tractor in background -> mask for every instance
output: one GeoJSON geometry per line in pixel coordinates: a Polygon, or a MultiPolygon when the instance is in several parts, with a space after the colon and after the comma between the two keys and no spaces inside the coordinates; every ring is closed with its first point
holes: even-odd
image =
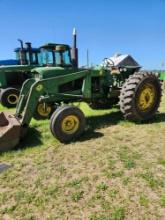
{"type": "MultiPolygon", "coordinates": [[[[4,112],[0,113],[0,151],[4,151],[12,149],[17,145],[27,132],[30,123],[36,112],[37,107],[42,106],[43,114],[47,115],[50,120],[50,131],[55,138],[64,143],[70,142],[81,136],[85,129],[86,122],[84,114],[79,108],[74,106],[72,103],[82,101],[87,103],[93,108],[101,109],[106,108],[110,108],[114,105],[119,103],[121,111],[126,120],[142,122],[153,118],[156,113],[160,103],[161,97],[161,87],[160,82],[156,75],[150,72],[139,72],[140,66],[129,56],[116,55],[114,58],[106,58],[101,66],[96,69],[88,69],[78,68],[78,50],[76,46],[76,34],[74,30],[73,46],[71,50],[67,50],[67,45],[52,45],[54,53],[53,58],[56,62],[57,66],[52,66],[50,61],[50,66],[35,68],[32,71],[33,77],[24,82],[21,90],[15,114],[11,114],[4,112]]],[[[50,59],[46,54],[48,62],[50,59]]]]}
{"type": "Polygon", "coordinates": [[[15,49],[17,60],[17,65],[1,66],[0,67],[0,102],[2,106],[9,108],[16,107],[21,87],[26,80],[33,77],[33,73],[32,71],[35,67],[60,66],[67,65],[71,65],[70,58],[70,53],[71,53],[69,45],[60,44],[48,43],[39,47],[40,48],[33,48],[31,47],[31,43],[25,43],[27,47],[23,47],[23,43],[20,39],[21,47],[22,48],[17,48],[15,49]],[[69,53],[68,60],[64,59],[67,54],[68,53],[69,53]]]}
{"type": "Polygon", "coordinates": [[[23,45],[23,41],[19,39],[18,40],[20,43],[21,47],[16,48],[14,49],[15,55],[16,58],[14,59],[0,60],[0,66],[4,66],[17,65],[30,65],[30,58],[32,55],[33,59],[33,64],[38,64],[38,59],[39,59],[38,55],[40,52],[41,51],[37,48],[33,48],[32,49],[31,44],[30,42],[26,42],[25,44],[25,48],[23,45]],[[30,54],[31,52],[31,56],[30,54]]]}
{"type": "Polygon", "coordinates": [[[20,40],[21,47],[15,49],[14,51],[16,54],[16,60],[13,60],[11,64],[10,60],[6,61],[2,61],[1,64],[6,64],[8,63],[10,65],[4,65],[0,66],[0,102],[3,106],[8,108],[15,107],[18,101],[18,100],[20,89],[24,81],[32,77],[31,74],[31,70],[35,67],[40,66],[40,49],[36,48],[32,48],[30,43],[29,42],[25,43],[26,47],[23,46],[23,42],[24,41],[20,40]]]}
{"type": "Polygon", "coordinates": [[[38,57],[39,59],[38,55],[40,52],[41,51],[37,48],[33,48],[31,47],[31,43],[25,43],[26,46],[24,48],[23,43],[23,41],[19,39],[18,38],[19,43],[20,41],[21,47],[19,47],[14,50],[16,59],[12,59],[0,60],[0,66],[4,66],[19,65],[29,65],[30,61],[29,48],[30,45],[30,49],[31,51],[32,57],[35,57],[35,60],[33,60],[33,64],[38,64],[38,57]]]}

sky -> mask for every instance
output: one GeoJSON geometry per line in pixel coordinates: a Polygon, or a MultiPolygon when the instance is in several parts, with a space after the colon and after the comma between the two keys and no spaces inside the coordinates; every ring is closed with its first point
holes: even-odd
{"type": "Polygon", "coordinates": [[[165,68],[162,64],[165,60],[165,0],[62,0],[0,0],[0,59],[7,59],[14,58],[14,54],[13,49],[19,46],[17,39],[19,38],[25,41],[32,41],[34,48],[48,42],[72,44],[72,29],[76,27],[78,35],[79,61],[80,65],[85,65],[87,61],[86,57],[87,49],[89,50],[89,55],[90,63],[95,64],[100,64],[105,57],[109,57],[116,53],[130,54],[146,69],[156,69],[165,68]]]}

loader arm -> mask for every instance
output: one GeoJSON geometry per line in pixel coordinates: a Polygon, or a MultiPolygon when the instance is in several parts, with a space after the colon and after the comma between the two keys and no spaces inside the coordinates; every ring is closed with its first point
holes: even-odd
{"type": "Polygon", "coordinates": [[[24,126],[28,126],[32,118],[35,111],[37,105],[39,101],[46,102],[50,101],[50,100],[54,102],[59,102],[72,99],[73,100],[87,99],[91,98],[91,75],[89,70],[83,70],[83,71],[72,73],[66,75],[58,76],[50,78],[40,80],[36,79],[31,79],[26,81],[23,85],[18,103],[15,116],[18,118],[21,118],[21,124],[24,128],[24,126]],[[70,91],[64,92],[60,92],[60,86],[61,86],[70,82],[72,82],[79,79],[83,79],[83,81],[82,88],[77,90],[70,91]]]}
{"type": "Polygon", "coordinates": [[[10,114],[6,113],[0,113],[0,152],[13,149],[19,143],[21,138],[25,135],[28,127],[36,109],[36,107],[39,101],[45,102],[49,102],[50,100],[54,102],[59,102],[70,100],[75,100],[89,99],[91,96],[91,74],[89,70],[81,70],[81,71],[64,75],[43,79],[36,78],[27,80],[23,85],[17,106],[15,115],[10,114]],[[82,87],[76,90],[64,92],[60,92],[60,86],[64,85],[68,83],[73,82],[78,79],[82,79],[82,87]]]}

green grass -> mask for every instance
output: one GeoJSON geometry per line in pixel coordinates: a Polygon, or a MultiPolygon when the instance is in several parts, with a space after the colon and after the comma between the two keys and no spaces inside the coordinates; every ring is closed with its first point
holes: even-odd
{"type": "Polygon", "coordinates": [[[123,220],[125,216],[125,210],[122,208],[118,207],[114,207],[113,206],[112,211],[110,215],[102,215],[98,216],[100,215],[95,215],[90,217],[90,220],[123,220]]]}
{"type": "Polygon", "coordinates": [[[106,191],[108,189],[108,185],[105,183],[104,182],[100,183],[97,187],[97,190],[100,191],[106,191]]]}
{"type": "Polygon", "coordinates": [[[160,197],[160,203],[161,207],[164,207],[165,209],[165,195],[164,195],[160,197]]]}
{"type": "MultiPolygon", "coordinates": [[[[85,103],[79,104],[87,116],[87,124],[85,133],[75,142],[65,145],[58,142],[51,134],[49,128],[49,121],[32,121],[26,137],[17,149],[0,155],[0,219],[32,220],[63,220],[67,219],[94,220],[111,220],[134,219],[165,219],[165,174],[164,170],[165,160],[165,97],[163,97],[162,103],[156,116],[153,120],[147,123],[137,124],[125,121],[117,108],[104,111],[92,111],[85,103]]],[[[0,111],[4,110],[0,105],[0,111]]]]}
{"type": "Polygon", "coordinates": [[[83,199],[83,196],[84,192],[82,191],[78,191],[80,192],[76,192],[72,193],[72,199],[74,202],[78,202],[82,197],[83,199]]]}
{"type": "Polygon", "coordinates": [[[140,194],[139,202],[141,206],[146,206],[147,207],[149,203],[149,199],[147,198],[148,197],[142,194],[141,196],[140,194]]]}
{"type": "Polygon", "coordinates": [[[158,157],[158,163],[165,166],[165,158],[160,157],[159,159],[158,157]]]}

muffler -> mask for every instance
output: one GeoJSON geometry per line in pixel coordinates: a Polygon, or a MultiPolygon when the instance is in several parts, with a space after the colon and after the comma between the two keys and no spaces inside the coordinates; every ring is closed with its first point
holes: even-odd
{"type": "Polygon", "coordinates": [[[21,133],[22,127],[20,122],[14,115],[7,113],[2,112],[1,114],[0,112],[0,152],[4,152],[13,149],[17,144],[18,146],[21,137],[21,133]]]}

